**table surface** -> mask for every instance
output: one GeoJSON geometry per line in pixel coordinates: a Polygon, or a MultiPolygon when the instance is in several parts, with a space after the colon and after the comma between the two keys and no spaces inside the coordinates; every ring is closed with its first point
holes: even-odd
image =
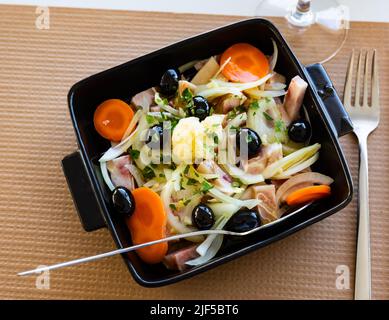
{"type": "MultiPolygon", "coordinates": [[[[217,14],[243,16],[254,16],[258,5],[263,0],[242,0],[238,1],[230,0],[220,0],[216,1],[202,0],[191,1],[171,0],[125,0],[127,1],[119,0],[0,0],[0,4],[18,4],[55,7],[68,7],[98,9],[106,9],[144,11],[161,12],[188,13],[217,14]]],[[[389,1],[385,0],[336,0],[340,4],[349,7],[350,19],[353,21],[389,22],[389,1]]],[[[276,0],[277,5],[285,7],[290,0],[276,0]]],[[[273,10],[265,14],[271,16],[277,13],[273,10]]],[[[321,1],[319,0],[313,0],[313,4],[321,1]]]]}
{"type": "MultiPolygon", "coordinates": [[[[60,167],[60,159],[77,149],[76,142],[67,107],[66,96],[71,85],[82,78],[188,36],[235,21],[238,17],[71,9],[51,9],[49,30],[35,29],[35,7],[0,6],[0,63],[1,67],[0,88],[0,222],[0,298],[113,299],[303,299],[352,299],[353,290],[356,235],[356,200],[340,212],[281,241],[188,280],[170,286],[153,289],[142,288],[132,280],[119,257],[50,272],[50,289],[37,289],[35,277],[17,277],[15,273],[44,264],[50,264],[114,249],[113,241],[105,228],[88,234],[82,230],[60,167]],[[350,288],[342,290],[335,288],[337,266],[346,265],[350,271],[350,288]]],[[[389,217],[386,212],[389,206],[388,143],[389,131],[388,90],[381,90],[382,118],[380,126],[369,139],[373,299],[389,299],[389,217]]],[[[325,66],[341,96],[349,55],[353,47],[378,48],[381,88],[387,87],[389,77],[389,24],[377,23],[352,23],[349,38],[344,48],[337,57],[325,66]]],[[[340,139],[354,178],[357,172],[358,151],[354,137],[350,135],[340,139]]],[[[309,40],[323,46],[319,36],[309,40]]]]}

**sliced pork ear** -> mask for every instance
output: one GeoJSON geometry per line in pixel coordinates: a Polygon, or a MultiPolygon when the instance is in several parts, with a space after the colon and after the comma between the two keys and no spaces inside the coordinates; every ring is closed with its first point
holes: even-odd
{"type": "Polygon", "coordinates": [[[199,255],[196,250],[197,246],[198,245],[191,245],[193,246],[186,247],[170,253],[164,257],[163,262],[164,265],[169,269],[182,271],[186,269],[187,267],[185,263],[190,260],[197,258],[199,255]]]}
{"type": "Polygon", "coordinates": [[[206,174],[214,174],[218,175],[218,179],[211,180],[212,184],[221,191],[229,195],[233,194],[235,189],[231,186],[233,181],[231,177],[217,165],[215,161],[211,160],[204,160],[198,165],[197,170],[199,173],[206,174]]]}
{"type": "Polygon", "coordinates": [[[131,103],[136,107],[140,106],[143,109],[147,111],[148,111],[150,107],[154,102],[155,93],[154,88],[150,88],[148,89],[143,91],[133,96],[131,103]]]}
{"type": "Polygon", "coordinates": [[[303,80],[300,76],[295,76],[291,81],[288,88],[284,101],[284,107],[291,121],[293,121],[297,119],[299,115],[300,110],[306,90],[308,86],[307,82],[303,80]]]}
{"type": "Polygon", "coordinates": [[[232,110],[233,109],[241,105],[247,100],[246,96],[242,95],[243,96],[237,96],[232,94],[228,94],[223,96],[218,100],[218,102],[215,108],[216,113],[225,114],[232,110]]]}
{"type": "Polygon", "coordinates": [[[279,218],[278,213],[278,206],[276,201],[275,190],[275,185],[253,185],[248,188],[245,192],[244,196],[249,199],[256,199],[260,200],[260,204],[256,207],[260,216],[262,224],[268,223],[278,219],[279,218]]]}
{"type": "Polygon", "coordinates": [[[286,127],[287,125],[288,127],[291,122],[291,120],[287,112],[284,107],[284,103],[282,102],[280,98],[276,97],[277,98],[274,98],[277,108],[281,116],[281,120],[285,123],[286,127]]]}
{"type": "Polygon", "coordinates": [[[262,147],[261,151],[258,156],[255,157],[248,160],[242,160],[241,163],[243,169],[246,173],[255,174],[261,174],[264,169],[269,165],[282,158],[283,154],[282,153],[282,144],[278,143],[273,143],[262,147]]]}
{"type": "Polygon", "coordinates": [[[131,162],[129,155],[126,155],[107,162],[107,167],[110,173],[111,179],[115,187],[120,186],[126,187],[127,189],[131,190],[135,188],[135,184],[134,179],[129,170],[127,166],[132,163],[131,162]]]}

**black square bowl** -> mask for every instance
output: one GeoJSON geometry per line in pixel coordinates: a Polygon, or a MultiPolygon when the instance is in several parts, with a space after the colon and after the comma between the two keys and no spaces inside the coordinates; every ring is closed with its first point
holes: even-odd
{"type": "Polygon", "coordinates": [[[289,80],[297,74],[308,82],[309,86],[304,99],[304,104],[314,128],[312,142],[319,142],[322,146],[319,160],[314,164],[314,169],[335,179],[332,186],[333,194],[329,199],[310,206],[306,209],[252,235],[245,237],[243,241],[225,244],[215,258],[205,264],[183,272],[167,270],[162,264],[150,265],[144,263],[133,253],[123,255],[123,259],[134,279],[143,286],[152,287],[165,285],[185,279],[243,255],[287,236],[338,211],[347,205],[352,197],[352,182],[349,170],[337,138],[352,131],[352,124],[340,101],[334,88],[323,67],[319,64],[304,66],[297,59],[275,26],[265,19],[249,19],[219,28],[193,37],[168,46],[87,78],[75,84],[70,90],[68,97],[69,108],[79,147],[79,150],[65,157],[61,163],[82,224],[86,231],[92,231],[104,227],[108,228],[118,248],[131,245],[131,238],[124,221],[115,215],[109,201],[109,191],[102,179],[96,160],[110,147],[110,143],[98,135],[93,126],[93,115],[97,106],[106,99],[117,98],[127,101],[135,94],[157,84],[161,75],[167,68],[180,66],[192,60],[205,58],[222,52],[231,45],[238,42],[247,42],[259,48],[266,54],[272,54],[271,38],[276,41],[279,53],[276,69],[289,80]]]}

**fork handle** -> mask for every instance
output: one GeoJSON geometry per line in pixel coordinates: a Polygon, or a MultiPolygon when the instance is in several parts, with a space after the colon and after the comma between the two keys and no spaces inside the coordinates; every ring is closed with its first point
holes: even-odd
{"type": "Polygon", "coordinates": [[[369,206],[369,198],[368,175],[367,137],[367,135],[359,138],[360,161],[359,176],[359,206],[358,229],[356,264],[355,287],[355,291],[354,295],[355,300],[371,300],[371,269],[370,246],[369,206]]]}

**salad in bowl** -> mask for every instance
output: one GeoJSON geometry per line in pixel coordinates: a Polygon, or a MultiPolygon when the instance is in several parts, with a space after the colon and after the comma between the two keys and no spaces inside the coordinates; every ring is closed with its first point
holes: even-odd
{"type": "MultiPolygon", "coordinates": [[[[117,99],[106,100],[98,106],[94,114],[94,127],[100,135],[111,142],[111,146],[99,160],[102,175],[107,186],[112,192],[112,203],[117,213],[123,216],[130,231],[133,244],[140,244],[178,234],[186,234],[197,230],[224,229],[236,232],[243,232],[278,222],[299,207],[317,201],[330,195],[332,178],[310,168],[319,159],[320,143],[309,143],[313,129],[303,106],[304,95],[308,85],[301,77],[295,76],[288,82],[280,70],[275,71],[277,62],[278,48],[273,40],[273,55],[267,56],[259,49],[247,43],[236,43],[220,54],[204,60],[192,61],[175,69],[168,69],[161,77],[160,83],[129,98],[128,102],[117,99]]],[[[215,256],[223,245],[223,235],[213,235],[188,237],[183,240],[160,243],[136,250],[143,262],[153,264],[162,263],[169,269],[181,270],[206,263],[215,256]]]]}

